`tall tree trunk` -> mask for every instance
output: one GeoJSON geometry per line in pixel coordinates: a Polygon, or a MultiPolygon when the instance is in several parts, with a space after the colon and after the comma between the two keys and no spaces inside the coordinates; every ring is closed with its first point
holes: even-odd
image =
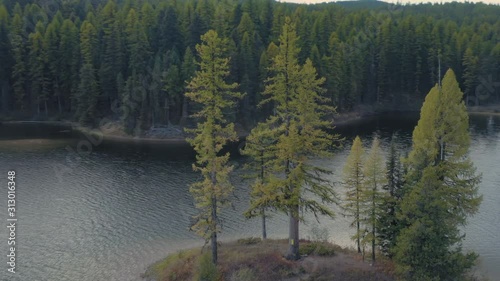
{"type": "Polygon", "coordinates": [[[290,220],[289,227],[289,248],[286,257],[289,260],[297,260],[300,258],[299,249],[299,207],[300,206],[296,205],[292,207],[291,207],[289,211],[290,220]]]}
{"type": "Polygon", "coordinates": [[[168,101],[168,97],[166,98],[165,99],[165,108],[164,106],[165,112],[165,117],[166,125],[169,126],[170,126],[170,106],[168,101]]]}
{"type": "Polygon", "coordinates": [[[376,263],[375,262],[375,214],[375,209],[376,205],[375,202],[375,198],[376,186],[373,190],[372,201],[372,242],[372,264],[376,263]]]}
{"type": "Polygon", "coordinates": [[[214,229],[212,229],[211,240],[211,242],[212,260],[214,264],[217,264],[218,257],[217,240],[217,230],[216,226],[217,218],[217,200],[215,196],[212,196],[212,215],[211,213],[212,218],[212,222],[214,229]]]}
{"type": "MultiPolygon", "coordinates": [[[[264,157],[264,150],[262,150],[260,151],[261,163],[260,180],[262,186],[264,183],[265,170],[264,157]]],[[[262,207],[261,211],[262,219],[262,232],[263,240],[267,239],[266,226],[265,207],[262,207]]]]}
{"type": "Polygon", "coordinates": [[[217,237],[217,198],[215,194],[214,193],[214,187],[215,189],[217,182],[216,173],[215,169],[211,171],[212,190],[211,203],[212,207],[211,218],[212,221],[211,238],[212,263],[213,262],[216,266],[218,258],[217,237]]]}
{"type": "Polygon", "coordinates": [[[357,232],[357,247],[358,253],[361,253],[360,240],[360,202],[359,189],[357,186],[356,191],[356,214],[357,232]]]}
{"type": "Polygon", "coordinates": [[[267,239],[266,224],[265,208],[262,208],[262,234],[263,240],[266,240],[267,239]]]}

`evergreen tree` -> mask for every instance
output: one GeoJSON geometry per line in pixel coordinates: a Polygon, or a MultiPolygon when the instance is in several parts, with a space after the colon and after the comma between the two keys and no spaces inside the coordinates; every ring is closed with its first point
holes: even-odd
{"type": "Polygon", "coordinates": [[[78,90],[78,94],[77,98],[78,106],[76,114],[78,118],[79,122],[85,125],[93,125],[95,122],[96,114],[96,110],[98,95],[98,86],[94,68],[92,64],[88,63],[83,63],[80,73],[80,84],[78,90]]]}
{"type": "Polygon", "coordinates": [[[179,105],[182,98],[182,93],[184,89],[183,85],[183,81],[181,75],[178,65],[172,63],[168,68],[165,74],[164,79],[164,86],[163,90],[164,90],[166,94],[164,103],[166,124],[171,125],[170,117],[171,113],[171,108],[174,103],[179,105]]]}
{"type": "Polygon", "coordinates": [[[25,45],[27,41],[27,39],[23,29],[23,24],[22,19],[20,14],[16,13],[13,17],[12,24],[12,31],[10,40],[11,42],[12,54],[14,62],[12,70],[13,90],[16,103],[18,109],[23,110],[25,109],[26,85],[27,66],[25,45]]]}
{"type": "MultiPolygon", "coordinates": [[[[196,61],[192,52],[189,46],[184,53],[184,55],[181,67],[181,72],[184,89],[186,88],[187,84],[191,80],[195,73],[196,69],[196,61]]],[[[181,125],[186,124],[189,113],[188,103],[188,98],[183,94],[182,100],[182,104],[181,125]]]]}
{"type": "Polygon", "coordinates": [[[482,197],[477,194],[480,178],[467,155],[470,143],[468,128],[468,117],[463,100],[463,95],[456,80],[454,73],[450,68],[443,79],[441,85],[436,85],[428,94],[421,110],[421,117],[413,133],[413,147],[407,160],[408,170],[406,177],[408,188],[401,204],[402,208],[398,215],[406,222],[406,226],[398,236],[394,259],[397,266],[397,272],[406,280],[456,280],[472,267],[477,256],[473,253],[463,254],[461,243],[464,237],[458,227],[465,225],[468,216],[477,212],[482,197]]]}
{"type": "Polygon", "coordinates": [[[361,229],[361,225],[362,219],[361,215],[362,205],[362,199],[361,195],[363,191],[364,174],[363,171],[363,157],[364,151],[361,140],[357,135],[351,147],[351,149],[343,169],[343,177],[342,175],[343,184],[346,189],[346,196],[344,200],[344,205],[343,207],[347,215],[352,216],[354,219],[350,225],[356,227],[356,232],[352,239],[356,240],[356,244],[358,253],[361,253],[361,240],[363,237],[364,230],[361,229]]]}
{"type": "Polygon", "coordinates": [[[192,168],[201,172],[203,179],[191,185],[190,190],[195,199],[196,205],[200,210],[200,214],[196,218],[196,222],[192,227],[199,235],[211,241],[212,259],[213,263],[217,265],[217,236],[221,229],[219,214],[221,208],[228,204],[228,195],[232,190],[232,186],[229,180],[229,175],[233,167],[228,165],[229,153],[220,155],[221,148],[230,141],[234,141],[237,137],[233,123],[228,123],[225,110],[234,107],[237,99],[241,98],[241,94],[234,91],[238,84],[228,84],[226,80],[229,73],[229,59],[225,57],[227,39],[220,38],[215,31],[211,30],[201,37],[202,43],[197,45],[196,49],[200,58],[200,69],[188,85],[187,97],[201,105],[202,109],[193,116],[200,120],[196,128],[188,131],[195,134],[193,138],[187,139],[197,153],[197,159],[192,168]]]}
{"type": "Polygon", "coordinates": [[[370,242],[371,246],[371,253],[372,263],[374,263],[376,259],[376,250],[379,218],[382,211],[383,196],[382,189],[386,184],[386,171],[378,137],[375,137],[363,168],[364,180],[363,184],[364,184],[362,196],[363,206],[361,213],[365,218],[364,223],[368,232],[364,239],[366,241],[370,242]]]}
{"type": "Polygon", "coordinates": [[[109,106],[111,106],[113,100],[118,99],[118,93],[116,88],[117,84],[116,80],[117,74],[123,70],[122,61],[124,56],[122,47],[121,21],[117,10],[117,6],[113,0],[109,0],[100,13],[100,17],[102,21],[100,28],[102,31],[102,42],[100,47],[101,63],[99,70],[99,79],[104,99],[109,106]]]}
{"type": "Polygon", "coordinates": [[[38,30],[42,30],[42,32],[38,31],[33,32],[29,36],[29,70],[30,92],[31,95],[30,98],[32,102],[33,109],[37,115],[40,115],[40,105],[44,102],[43,91],[46,82],[45,77],[45,55],[43,47],[43,22],[37,22],[38,30]]]}
{"type": "Polygon", "coordinates": [[[9,14],[6,8],[3,4],[0,4],[0,60],[2,63],[2,67],[0,67],[0,95],[2,98],[0,101],[3,110],[6,111],[10,110],[11,99],[10,85],[10,81],[12,62],[10,51],[9,28],[8,29],[10,19],[9,14]]]}
{"type": "Polygon", "coordinates": [[[183,42],[183,36],[180,29],[179,24],[178,15],[174,7],[170,6],[165,11],[161,11],[159,17],[158,28],[159,44],[158,51],[163,54],[172,49],[177,48],[182,50],[183,42]]]}
{"type": "Polygon", "coordinates": [[[272,167],[275,153],[272,144],[276,142],[277,137],[271,129],[264,123],[259,123],[250,133],[246,140],[245,148],[243,154],[251,157],[250,162],[245,166],[250,172],[247,177],[254,180],[251,184],[251,197],[249,209],[245,212],[245,216],[249,218],[253,217],[260,216],[262,220],[262,235],[263,239],[267,239],[266,214],[267,210],[274,207],[276,200],[274,197],[273,190],[274,187],[271,180],[272,167]]]}
{"type": "Polygon", "coordinates": [[[59,22],[58,17],[54,17],[53,21],[48,25],[43,38],[43,47],[46,61],[45,62],[46,66],[45,69],[47,85],[44,89],[44,96],[46,101],[51,100],[51,96],[55,96],[57,100],[58,113],[62,114],[62,107],[61,76],[60,69],[62,63],[59,50],[60,40],[60,34],[61,22],[59,22]]]}
{"type": "Polygon", "coordinates": [[[138,75],[145,73],[150,52],[149,40],[145,31],[145,29],[142,23],[139,19],[139,17],[134,9],[131,9],[128,14],[125,23],[125,32],[129,58],[128,66],[130,74],[134,69],[138,75]]]}
{"type": "Polygon", "coordinates": [[[403,189],[404,181],[403,177],[404,173],[404,169],[400,159],[400,153],[396,145],[396,137],[394,134],[391,139],[389,154],[386,163],[386,168],[387,172],[386,176],[387,180],[387,185],[383,188],[385,191],[385,195],[383,199],[383,206],[379,219],[377,236],[380,244],[381,250],[385,255],[392,256],[391,250],[392,250],[396,242],[396,238],[402,226],[403,222],[398,220],[396,213],[401,207],[401,201],[403,197],[403,189]]]}
{"type": "Polygon", "coordinates": [[[61,28],[61,35],[59,48],[59,52],[61,64],[61,68],[59,71],[61,86],[61,97],[65,111],[71,111],[74,104],[76,104],[75,99],[77,94],[79,81],[79,71],[80,53],[79,44],[80,46],[79,37],[79,33],[78,29],[72,21],[68,19],[63,21],[61,28]]]}
{"type": "Polygon", "coordinates": [[[97,36],[95,27],[88,21],[84,21],[81,27],[80,34],[80,38],[81,54],[83,63],[80,72],[80,80],[77,97],[77,107],[76,116],[81,123],[88,125],[92,125],[95,121],[97,110],[97,103],[99,95],[99,89],[94,66],[95,59],[94,52],[95,52],[97,36]]]}
{"type": "Polygon", "coordinates": [[[129,134],[136,134],[141,132],[140,123],[138,119],[140,115],[141,107],[146,95],[145,91],[146,87],[143,84],[143,77],[134,69],[131,74],[127,79],[123,91],[121,103],[124,110],[122,112],[121,120],[123,124],[125,132],[129,134]]]}
{"type": "MultiPolygon", "coordinates": [[[[468,97],[475,96],[475,89],[476,89],[479,71],[479,58],[473,54],[472,48],[468,48],[465,52],[462,64],[464,68],[464,72],[463,76],[465,89],[464,92],[466,95],[466,101],[469,101],[468,97]]],[[[475,106],[479,105],[477,98],[475,106]]]]}
{"type": "Polygon", "coordinates": [[[151,82],[149,86],[150,95],[150,99],[149,103],[151,106],[151,121],[152,127],[159,123],[161,114],[160,101],[161,97],[164,95],[163,90],[164,86],[162,61],[161,57],[158,53],[155,57],[153,68],[151,75],[151,82]]]}
{"type": "Polygon", "coordinates": [[[312,164],[310,160],[314,157],[329,156],[328,148],[337,137],[326,133],[325,128],[331,128],[331,122],[323,120],[327,115],[333,113],[334,109],[327,105],[328,99],[322,96],[324,92],[322,85],[325,78],[317,78],[317,73],[309,59],[301,68],[297,58],[299,50],[296,44],[297,38],[291,19],[287,17],[280,38],[280,44],[278,53],[274,58],[270,69],[271,75],[268,79],[268,84],[264,92],[267,98],[264,102],[274,102],[276,113],[265,122],[279,137],[272,150],[275,151],[273,166],[274,171],[278,173],[284,173],[284,177],[273,176],[271,185],[276,189],[271,194],[278,203],[277,208],[290,216],[289,235],[289,249],[286,255],[287,259],[299,259],[299,209],[302,208],[307,211],[312,211],[315,215],[319,214],[333,216],[333,212],[325,205],[334,202],[334,193],[328,181],[323,177],[328,171],[312,164]],[[305,194],[311,194],[321,199],[317,200],[305,194]]]}

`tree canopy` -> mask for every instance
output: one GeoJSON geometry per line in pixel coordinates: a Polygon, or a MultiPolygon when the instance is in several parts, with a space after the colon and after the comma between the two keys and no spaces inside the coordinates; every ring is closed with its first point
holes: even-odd
{"type": "Polygon", "coordinates": [[[304,64],[308,58],[320,77],[325,77],[324,86],[331,105],[344,112],[360,105],[371,105],[382,108],[411,107],[423,100],[426,91],[437,82],[439,58],[443,69],[454,68],[458,83],[465,90],[469,104],[485,104],[500,100],[499,88],[483,81],[498,81],[499,74],[500,7],[478,3],[423,4],[411,5],[328,3],[313,5],[302,5],[265,0],[183,1],[166,1],[150,0],[134,2],[120,0],[98,1],[52,1],[50,5],[41,5],[36,1],[19,1],[5,0],[0,3],[0,101],[1,115],[25,119],[74,119],[95,125],[103,117],[122,121],[127,132],[135,133],[153,126],[186,123],[187,117],[198,109],[182,96],[182,89],[190,75],[193,55],[189,55],[200,41],[200,36],[210,29],[217,30],[227,41],[230,59],[228,80],[239,84],[239,91],[246,94],[231,113],[231,119],[249,127],[272,113],[272,106],[257,107],[263,98],[267,75],[267,68],[276,54],[280,33],[286,17],[290,17],[295,24],[299,41],[298,64],[304,64]],[[143,87],[141,91],[131,89],[143,87]]]}

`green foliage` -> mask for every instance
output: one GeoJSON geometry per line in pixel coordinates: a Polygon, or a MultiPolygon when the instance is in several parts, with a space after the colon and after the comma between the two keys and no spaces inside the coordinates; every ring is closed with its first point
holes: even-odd
{"type": "Polygon", "coordinates": [[[332,244],[324,242],[309,242],[301,244],[299,251],[300,255],[308,255],[327,256],[334,256],[336,251],[335,247],[332,244]]]}
{"type": "Polygon", "coordinates": [[[198,266],[197,273],[195,276],[195,281],[216,281],[220,278],[218,278],[219,273],[218,272],[217,267],[213,262],[209,253],[203,253],[199,258],[199,264],[198,266]]]}
{"type": "Polygon", "coordinates": [[[312,243],[303,243],[300,245],[299,252],[301,256],[306,255],[311,255],[316,250],[317,246],[316,244],[312,243]]]}
{"type": "Polygon", "coordinates": [[[396,211],[401,208],[400,204],[404,194],[403,185],[404,187],[404,181],[403,177],[405,172],[402,164],[400,160],[400,153],[396,145],[396,137],[394,134],[391,139],[389,154],[386,161],[387,179],[387,185],[383,188],[385,191],[385,195],[383,198],[383,206],[378,221],[378,231],[377,236],[382,253],[389,256],[392,256],[391,250],[392,250],[396,243],[396,238],[404,223],[397,218],[396,211]]]}
{"type": "Polygon", "coordinates": [[[14,95],[16,101],[16,105],[20,110],[24,110],[25,104],[24,100],[26,95],[26,87],[27,65],[25,56],[26,52],[24,48],[26,41],[26,36],[23,30],[23,25],[21,15],[15,14],[12,21],[12,31],[10,40],[11,44],[12,52],[14,63],[12,70],[12,78],[14,81],[13,87],[14,95]]]}
{"type": "Polygon", "coordinates": [[[82,124],[88,125],[92,125],[95,123],[96,113],[96,109],[98,94],[98,86],[97,81],[95,75],[95,71],[91,63],[87,63],[82,66],[80,73],[81,80],[78,90],[77,98],[78,104],[78,109],[76,114],[82,124]]]}
{"type": "Polygon", "coordinates": [[[461,243],[463,239],[460,229],[466,222],[467,217],[477,212],[482,197],[477,194],[480,178],[467,154],[470,143],[468,128],[468,117],[462,98],[463,94],[458,86],[454,73],[450,68],[442,80],[442,86],[437,85],[429,92],[422,107],[420,120],[413,134],[413,145],[411,153],[406,161],[408,165],[407,186],[398,215],[407,226],[399,233],[394,251],[398,273],[406,280],[458,280],[474,263],[476,255],[472,253],[463,254],[461,243]]]}
{"type": "MultiPolygon", "coordinates": [[[[99,96],[96,107],[101,117],[117,118],[116,105],[123,106],[116,79],[119,72],[126,82],[134,71],[147,84],[154,79],[155,56],[159,55],[163,58],[170,52],[177,52],[179,58],[185,58],[188,49],[193,51],[202,34],[211,29],[228,38],[227,45],[231,59],[229,80],[240,85],[239,90],[248,94],[236,104],[234,118],[249,129],[272,112],[271,103],[259,108],[268,75],[267,70],[278,51],[278,40],[287,16],[293,18],[299,38],[297,58],[300,65],[310,58],[320,77],[325,77],[324,87],[332,105],[340,111],[352,110],[361,105],[375,105],[382,108],[412,107],[423,99],[423,89],[430,89],[438,79],[437,66],[439,56],[443,69],[451,67],[456,70],[458,80],[471,104],[481,105],[499,101],[500,89],[488,87],[486,96],[481,80],[497,81],[499,73],[499,48],[494,38],[499,38],[499,6],[469,3],[433,5],[427,4],[396,6],[389,13],[386,6],[370,6],[370,12],[363,11],[364,3],[351,7],[343,2],[307,6],[266,0],[243,2],[233,0],[216,2],[203,0],[158,2],[147,0],[138,4],[127,1],[84,2],[70,1],[57,6],[4,0],[0,13],[0,56],[2,60],[0,71],[2,90],[1,108],[21,111],[32,117],[42,112],[46,115],[75,115],[79,107],[76,91],[81,83],[79,75],[82,65],[90,62],[94,67],[99,86],[99,96]],[[32,51],[32,39],[39,37],[43,42],[39,53],[32,51]],[[40,56],[43,63],[33,70],[34,58],[29,56],[40,56]],[[42,66],[44,75],[41,79],[39,72],[42,66]]],[[[137,101],[139,113],[131,117],[141,128],[149,128],[151,124],[165,125],[169,122],[187,124],[187,115],[197,110],[179,95],[168,104],[170,118],[163,118],[147,112],[158,111],[158,104],[151,102],[157,90],[147,87],[144,100],[137,101]]],[[[175,63],[181,72],[180,87],[190,80],[183,72],[184,59],[175,63]]],[[[193,65],[188,55],[186,64],[193,65]]],[[[171,67],[162,64],[163,71],[171,67]]]]}

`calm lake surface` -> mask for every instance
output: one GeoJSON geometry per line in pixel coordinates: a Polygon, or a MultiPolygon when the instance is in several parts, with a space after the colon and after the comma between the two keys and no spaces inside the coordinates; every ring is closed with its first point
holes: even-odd
{"type": "MultiPolygon", "coordinates": [[[[150,264],[177,250],[202,245],[203,241],[188,230],[191,218],[196,212],[187,186],[199,177],[190,167],[195,156],[189,146],[125,141],[105,141],[101,143],[73,133],[70,128],[29,124],[2,124],[0,128],[0,215],[5,226],[7,218],[7,170],[16,170],[17,202],[17,263],[15,276],[7,272],[6,258],[8,233],[6,227],[0,229],[1,270],[0,280],[19,280],[118,281],[141,280],[140,276],[150,264]]],[[[480,191],[484,196],[479,213],[470,219],[466,229],[465,248],[476,251],[481,257],[477,271],[493,280],[500,280],[500,151],[500,116],[471,115],[470,128],[472,139],[470,156],[483,176],[480,191]]],[[[411,133],[419,116],[388,115],[370,118],[337,130],[350,142],[357,133],[362,137],[367,147],[374,132],[379,134],[386,152],[389,139],[393,132],[398,132],[400,145],[407,148],[411,143],[411,133]]],[[[224,211],[224,231],[220,238],[227,240],[260,235],[260,219],[245,220],[241,214],[248,205],[248,189],[238,178],[244,158],[234,156],[232,161],[237,167],[234,179],[236,187],[233,200],[235,208],[224,211]]],[[[346,246],[354,246],[349,237],[352,232],[347,219],[340,215],[334,220],[321,218],[319,227],[328,229],[330,241],[346,246]]],[[[287,237],[287,217],[276,214],[269,220],[268,235],[274,238],[287,237]]],[[[332,180],[337,181],[347,155],[346,149],[338,152],[332,160],[317,160],[320,164],[333,170],[332,180]]],[[[301,236],[307,239],[316,223],[310,215],[308,225],[301,224],[301,236]]],[[[342,194],[342,187],[336,189],[342,194]]]]}

